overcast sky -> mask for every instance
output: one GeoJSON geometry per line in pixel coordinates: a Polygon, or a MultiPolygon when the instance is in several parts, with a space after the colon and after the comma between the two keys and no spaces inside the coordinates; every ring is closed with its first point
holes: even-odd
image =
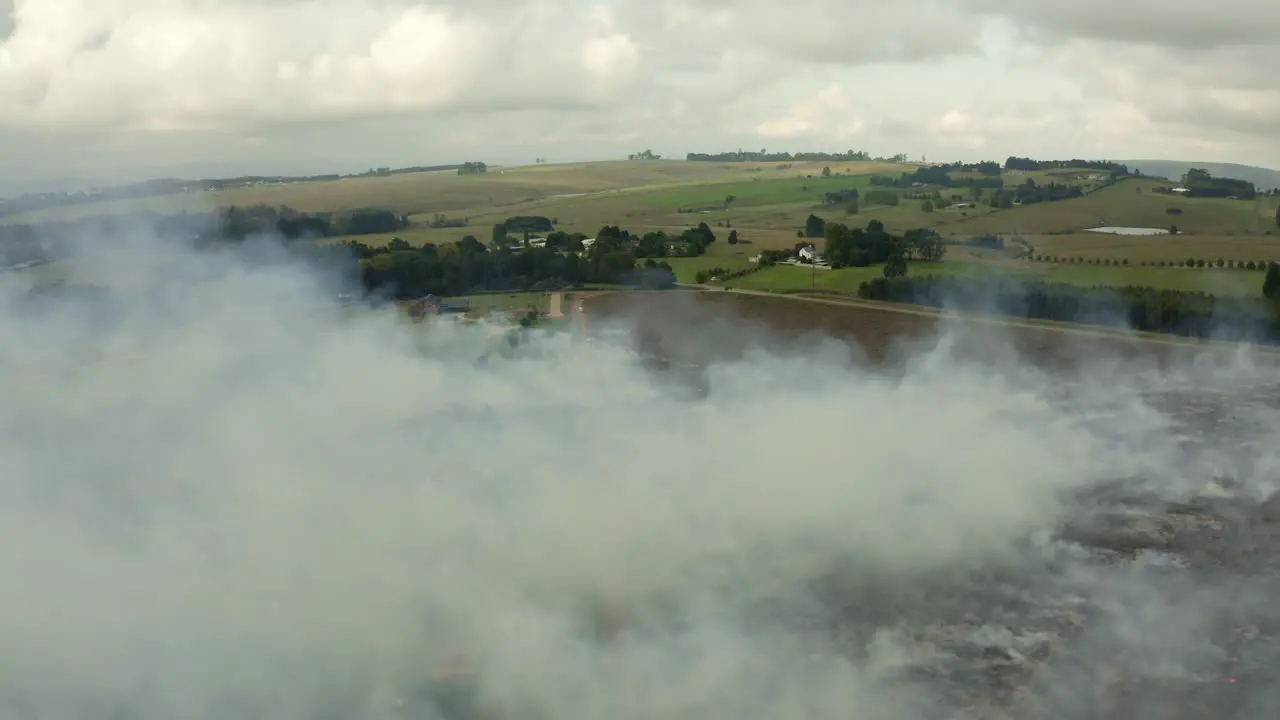
{"type": "Polygon", "coordinates": [[[318,172],[480,160],[496,163],[612,158],[646,148],[669,155],[730,149],[856,149],[934,159],[1002,158],[1008,155],[1188,159],[1280,167],[1280,3],[1257,0],[756,0],[260,0],[0,0],[0,182],[165,173],[318,172]]]}

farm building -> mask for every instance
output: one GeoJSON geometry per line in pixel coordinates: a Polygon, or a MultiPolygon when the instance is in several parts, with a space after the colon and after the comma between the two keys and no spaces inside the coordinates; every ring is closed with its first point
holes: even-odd
{"type": "Polygon", "coordinates": [[[444,313],[466,313],[471,307],[468,299],[445,299],[435,295],[428,294],[412,302],[408,307],[408,313],[416,320],[420,320],[426,316],[444,313]]]}

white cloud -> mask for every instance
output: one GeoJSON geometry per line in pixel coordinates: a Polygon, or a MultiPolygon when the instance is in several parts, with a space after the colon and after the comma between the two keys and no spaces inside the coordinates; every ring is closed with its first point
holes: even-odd
{"type": "Polygon", "coordinates": [[[838,82],[825,87],[814,96],[795,105],[783,116],[766,120],[756,127],[757,134],[763,139],[778,140],[793,140],[812,136],[820,127],[822,134],[838,138],[856,132],[861,126],[854,115],[856,111],[854,100],[838,82]]]}
{"type": "Polygon", "coordinates": [[[610,157],[633,151],[635,142],[676,154],[770,141],[949,157],[976,157],[981,154],[1184,156],[1196,149],[1225,160],[1280,165],[1280,144],[1271,130],[1280,119],[1280,93],[1270,75],[1280,51],[1266,40],[1280,24],[1280,7],[1249,5],[1247,12],[1165,3],[1048,4],[976,0],[903,0],[897,2],[722,0],[372,0],[360,3],[340,0],[2,0],[13,5],[13,21],[0,34],[0,153],[47,176],[167,162],[229,162],[247,170],[348,169],[384,162],[457,161],[460,154],[500,161],[530,160],[534,156],[610,157]],[[961,109],[967,116],[964,130],[937,120],[961,109]],[[821,89],[837,85],[845,97],[821,99],[821,89]],[[503,138],[518,134],[526,141],[504,148],[503,138]],[[263,138],[251,151],[239,138],[263,138]]]}

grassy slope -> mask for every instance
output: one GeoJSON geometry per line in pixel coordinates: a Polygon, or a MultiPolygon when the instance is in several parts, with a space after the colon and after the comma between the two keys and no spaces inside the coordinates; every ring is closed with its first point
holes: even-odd
{"type": "Polygon", "coordinates": [[[1243,296],[1260,295],[1264,273],[1260,271],[1239,271],[1175,268],[1139,268],[1058,266],[1036,275],[1046,280],[1088,286],[1141,286],[1189,292],[1204,292],[1221,296],[1243,296]]]}
{"type": "MultiPolygon", "coordinates": [[[[780,171],[774,165],[702,163],[663,161],[619,161],[533,166],[492,170],[484,175],[460,176],[451,171],[406,174],[380,178],[357,178],[323,182],[301,183],[279,187],[259,186],[222,191],[197,192],[78,205],[7,216],[6,222],[29,222],[50,219],[91,216],[145,210],[161,212],[205,211],[224,206],[257,204],[286,205],[307,212],[338,212],[364,207],[380,207],[411,215],[503,213],[503,209],[553,200],[568,201],[567,205],[598,199],[600,193],[623,194],[685,185],[734,184],[755,178],[775,179],[817,172],[816,164],[799,163],[780,171]]],[[[887,167],[876,163],[848,164],[859,172],[877,172],[887,167]]]]}
{"type": "Polygon", "coordinates": [[[1266,232],[1265,209],[1273,206],[1267,198],[1259,201],[1239,201],[1211,198],[1179,198],[1151,192],[1152,187],[1168,184],[1148,180],[1136,179],[1124,181],[1077,199],[1021,206],[1001,212],[959,219],[945,224],[939,229],[952,234],[1012,233],[1027,234],[1069,233],[1103,225],[1165,228],[1175,223],[1182,232],[1196,234],[1231,235],[1266,232]],[[1171,215],[1166,212],[1171,207],[1182,208],[1182,215],[1171,215]]]}
{"type": "Polygon", "coordinates": [[[1250,261],[1261,262],[1280,261],[1280,234],[1243,236],[1189,235],[1145,237],[1083,233],[1066,235],[1038,235],[1024,236],[1024,240],[1034,247],[1037,254],[1063,258],[1127,258],[1132,265],[1151,261],[1178,262],[1191,258],[1210,260],[1250,261]]]}

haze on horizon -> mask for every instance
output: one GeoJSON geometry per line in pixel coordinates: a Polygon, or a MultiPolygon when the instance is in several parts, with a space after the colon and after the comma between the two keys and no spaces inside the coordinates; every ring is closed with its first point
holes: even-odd
{"type": "Polygon", "coordinates": [[[616,158],[646,147],[667,156],[739,148],[861,150],[965,161],[1008,156],[1192,159],[1280,167],[1280,90],[1269,72],[1280,59],[1280,7],[1242,0],[1206,4],[1141,0],[1029,3],[1010,0],[796,0],[783,6],[761,0],[445,0],[429,3],[408,0],[0,0],[0,123],[0,192],[71,178],[104,182],[168,174],[311,173],[477,159],[498,163],[616,158]]]}

